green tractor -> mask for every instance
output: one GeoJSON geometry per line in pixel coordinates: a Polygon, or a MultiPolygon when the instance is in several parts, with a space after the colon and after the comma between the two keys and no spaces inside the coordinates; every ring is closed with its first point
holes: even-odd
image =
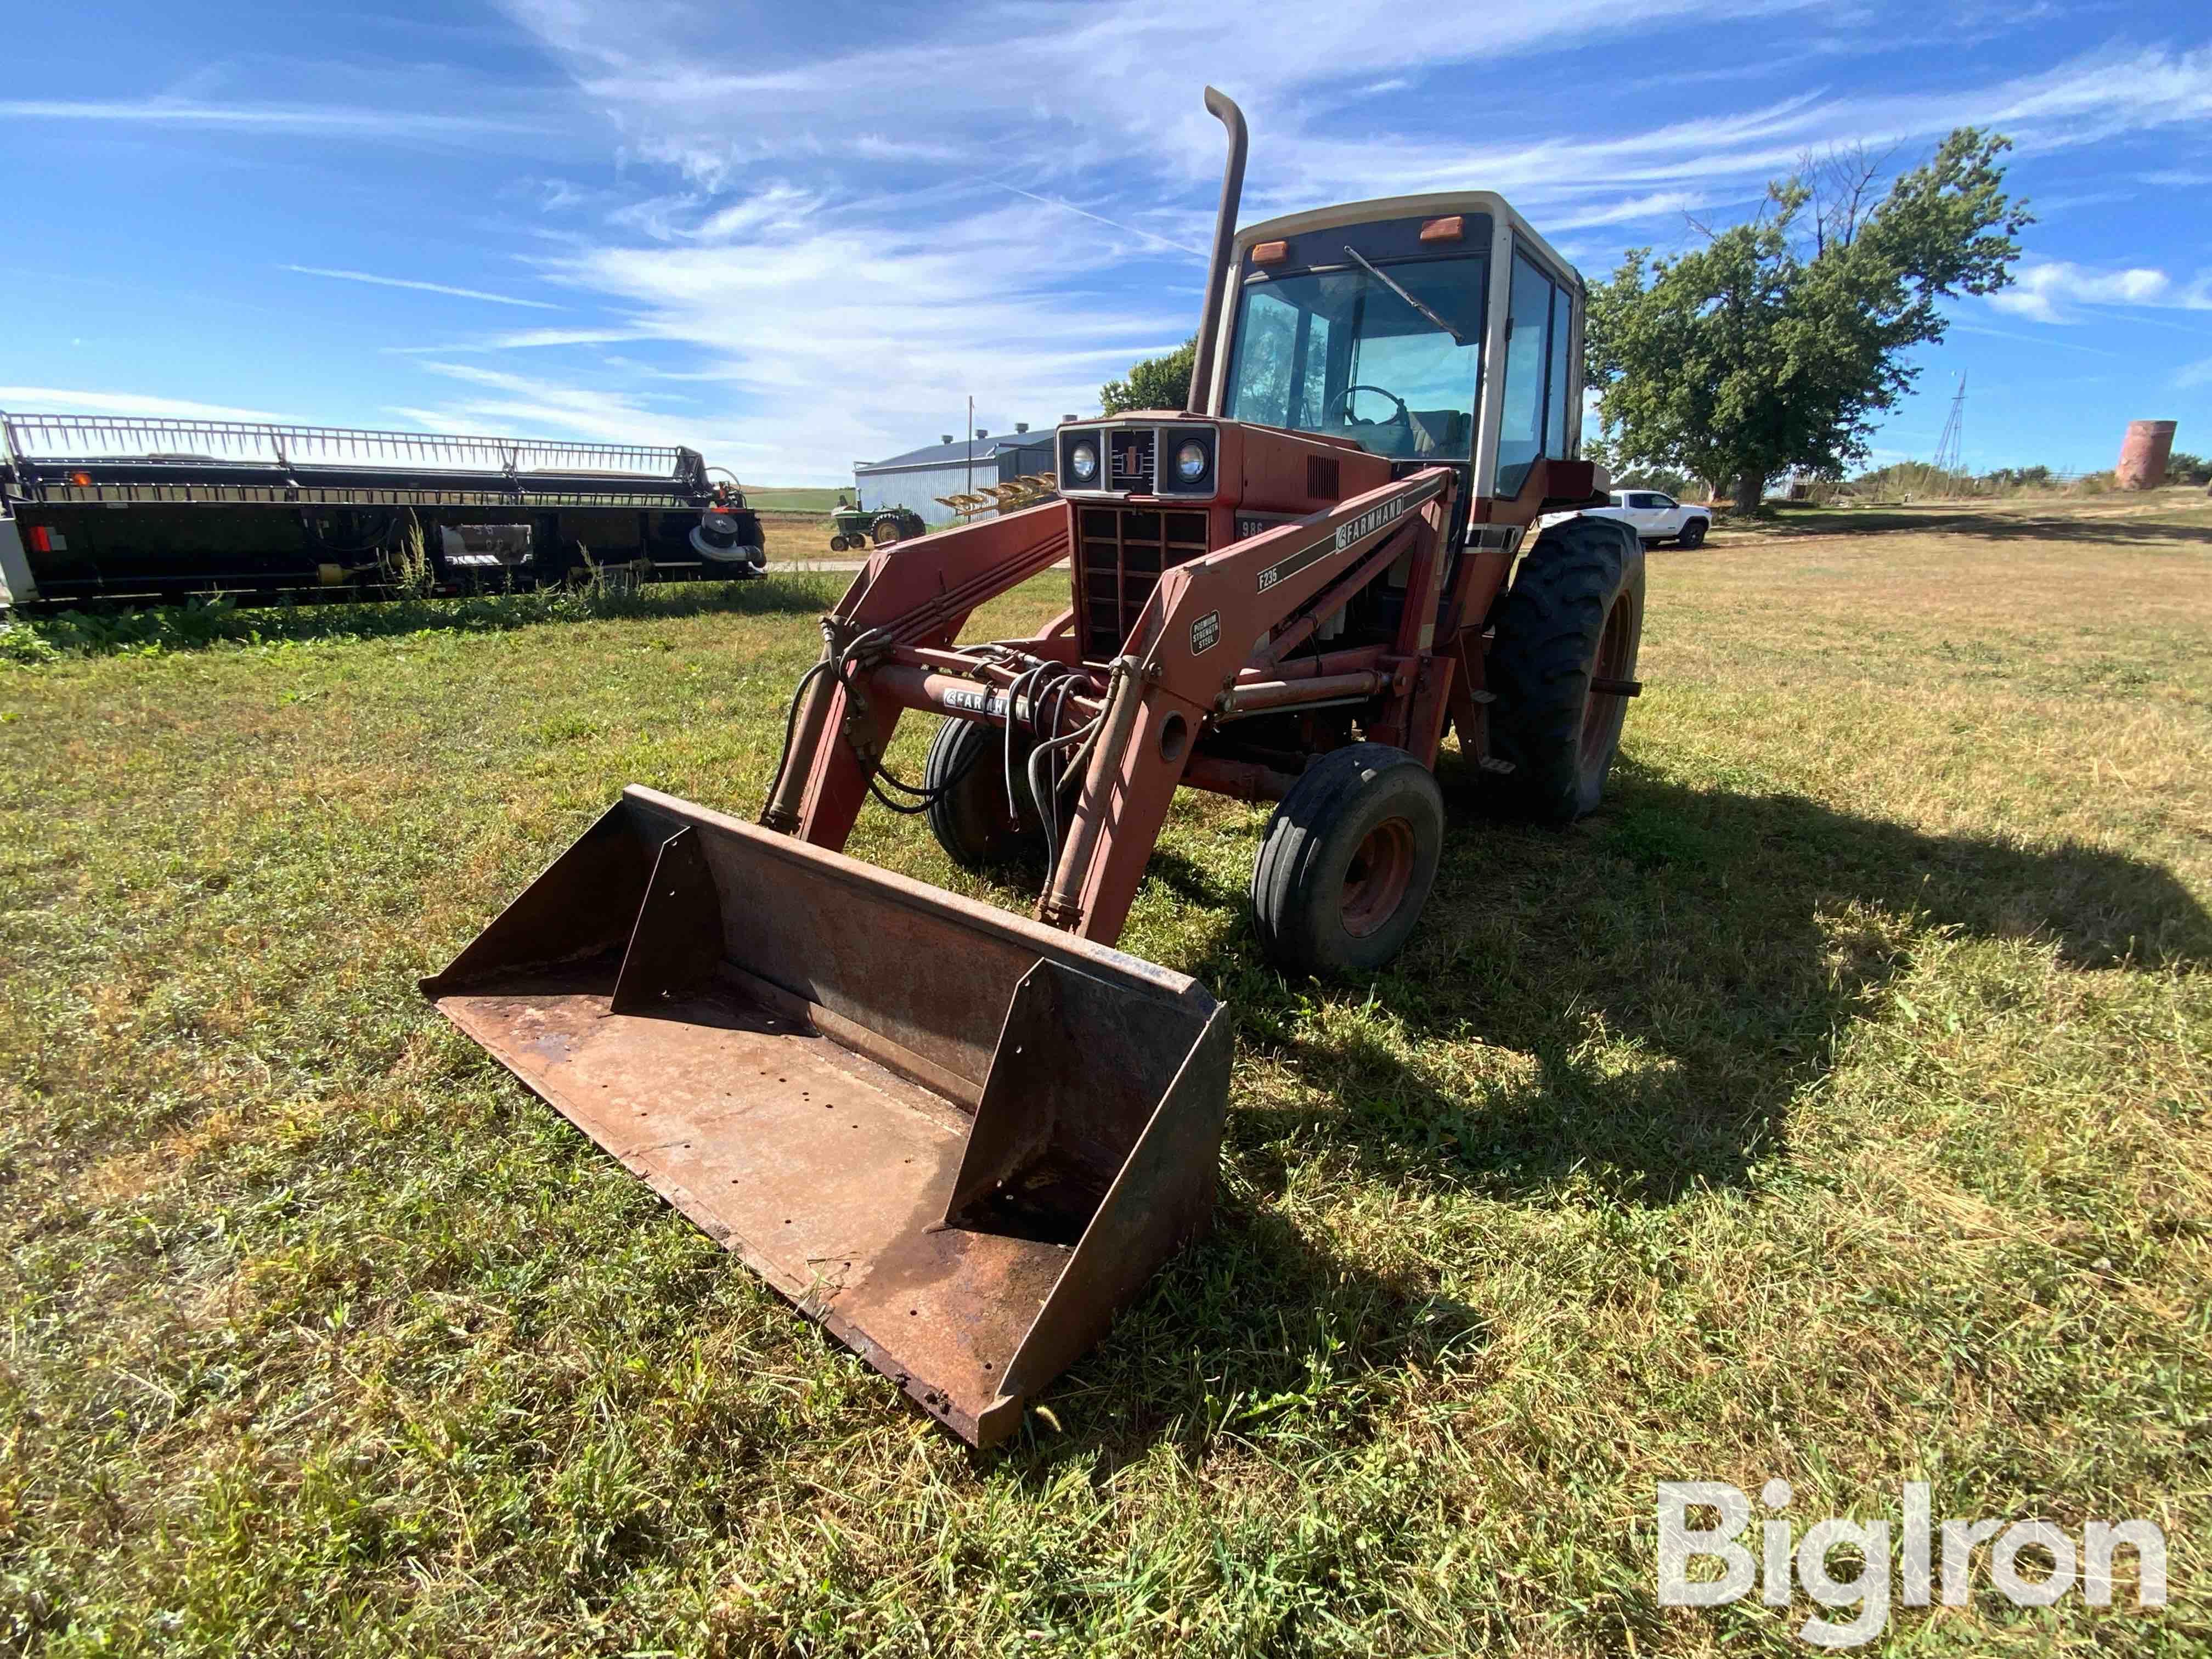
{"type": "Polygon", "coordinates": [[[874,509],[857,505],[838,507],[832,514],[833,530],[830,546],[833,553],[882,545],[922,535],[927,527],[920,514],[904,507],[874,509]]]}

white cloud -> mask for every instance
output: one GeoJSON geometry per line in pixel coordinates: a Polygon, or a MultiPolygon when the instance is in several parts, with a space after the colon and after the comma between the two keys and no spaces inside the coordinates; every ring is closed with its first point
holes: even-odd
{"type": "Polygon", "coordinates": [[[469,354],[497,351],[557,348],[581,345],[624,343],[644,337],[638,331],[629,328],[545,328],[504,332],[474,340],[423,346],[389,346],[382,349],[388,354],[400,356],[435,356],[453,353],[469,354]]]}
{"type": "Polygon", "coordinates": [[[494,114],[460,114],[393,107],[234,103],[160,99],[142,100],[0,99],[0,118],[219,128],[278,134],[366,137],[468,139],[490,135],[549,136],[555,131],[539,119],[494,114]]]}
{"type": "Polygon", "coordinates": [[[21,414],[49,413],[230,421],[283,422],[289,417],[264,410],[228,406],[137,393],[122,393],[27,386],[0,386],[0,407],[21,414]]]}
{"type": "Polygon", "coordinates": [[[1668,191],[1581,206],[1565,205],[1544,215],[1542,228],[1556,246],[1557,234],[1571,230],[1663,219],[1676,219],[1710,205],[1705,198],[1686,191],[1668,191]]]}
{"type": "Polygon", "coordinates": [[[2189,389],[2212,384],[2212,357],[2206,357],[2184,366],[2172,377],[2172,385],[2178,389],[2189,389]]]}
{"type": "Polygon", "coordinates": [[[2145,266],[2100,271],[2068,261],[2051,260],[2027,264],[2016,271],[2014,285],[1988,296],[1995,309],[2041,323],[2062,324],[2081,320],[2082,307],[2170,307],[2193,310],[2212,309],[2212,278],[2202,277],[2186,285],[2177,283],[2162,270],[2145,266]]]}
{"type": "MultiPolygon", "coordinates": [[[[435,430],[462,429],[574,437],[622,444],[664,445],[694,441],[678,424],[643,407],[635,396],[569,386],[537,378],[461,364],[428,362],[423,368],[471,388],[458,398],[434,408],[400,407],[392,411],[435,430]]],[[[707,437],[719,453],[744,447],[737,434],[725,433],[707,437]]]]}
{"type": "Polygon", "coordinates": [[[1838,96],[1816,88],[1749,109],[1729,106],[1650,128],[1531,142],[1519,133],[1487,145],[1302,132],[1255,138],[1255,163],[1272,143],[1296,156],[1297,197],[1270,185],[1285,205],[1341,196],[1461,187],[1499,189],[1524,206],[1582,197],[1671,189],[1697,191],[1709,199],[1757,195],[1766,179],[1793,167],[1802,155],[1863,141],[1877,149],[1937,137],[1964,124],[1994,128],[2016,139],[2021,153],[2067,148],[2117,136],[2193,124],[2212,118],[2212,48],[2178,54],[2151,48],[2131,55],[2087,53],[2042,73],[1985,87],[1838,96]]]}
{"type": "MultiPolygon", "coordinates": [[[[718,243],[703,240],[705,221],[666,222],[667,241],[579,247],[534,261],[550,279],[618,307],[633,337],[684,354],[690,379],[722,385],[721,412],[686,418],[680,432],[634,401],[642,374],[625,362],[606,377],[630,405],[621,419],[657,424],[658,441],[732,447],[760,459],[745,462],[752,482],[836,478],[850,460],[910,448],[915,434],[961,427],[967,395],[979,398],[978,422],[999,430],[1022,418],[1044,426],[1064,413],[1096,407],[1097,386],[1139,357],[1172,349],[1191,331],[1196,304],[1178,295],[1160,305],[1108,303],[1095,291],[1067,281],[1068,221],[1056,208],[1016,200],[1001,207],[974,204],[966,213],[890,224],[838,210],[753,220],[742,237],[718,243]]],[[[1107,228],[1077,240],[1103,265],[1160,253],[1138,237],[1107,228]]],[[[584,385],[560,386],[549,377],[529,388],[540,411],[588,411],[599,394],[584,385]]],[[[475,419],[493,382],[451,362],[437,370],[476,387],[475,419]]]]}
{"type": "Polygon", "coordinates": [[[957,161],[998,176],[1012,154],[1059,175],[1140,167],[1152,183],[1197,184],[1218,167],[1221,135],[1194,94],[1206,77],[1243,100],[1253,122],[1255,204],[1306,204],[1364,187],[1417,188],[1480,173],[1486,183],[1517,155],[1534,153],[1515,173],[1531,186],[1613,179],[1600,163],[1627,155],[1644,161],[1650,184],[1762,175],[1828,142],[1923,137],[1967,122],[1997,125],[2027,144],[2056,146],[2212,115],[2212,49],[2102,51],[1997,84],[1881,93],[1814,91],[1777,106],[1683,122],[1631,137],[1529,146],[1530,129],[1558,130],[1514,98],[1522,76],[1501,76],[1491,123],[1409,122],[1346,108],[1391,82],[1443,112],[1463,108],[1464,88],[1437,84],[1449,72],[1687,25],[1719,29],[1805,11],[1837,33],[1833,10],[1804,0],[1516,0],[1483,8],[1479,27],[1423,32],[1419,75],[1408,75],[1406,15],[1395,0],[1227,0],[1201,7],[1111,0],[1041,16],[1030,0],[991,0],[956,11],[914,14],[914,34],[892,52],[876,47],[794,60],[759,51],[757,18],[744,11],[677,9],[641,29],[631,9],[602,0],[507,0],[507,10],[573,70],[583,94],[611,112],[631,154],[678,165],[700,187],[717,190],[773,157],[813,162],[860,155],[957,161]],[[1500,136],[1488,146],[1460,136],[1488,130],[1500,136]]]}
{"type": "Polygon", "coordinates": [[[562,308],[549,302],[420,280],[399,278],[348,270],[288,264],[280,268],[297,274],[434,294],[515,307],[551,310],[562,308]]]}
{"type": "Polygon", "coordinates": [[[1132,226],[1059,198],[1038,194],[998,179],[987,181],[998,187],[1034,202],[1073,214],[1178,251],[1194,255],[1202,261],[1210,259],[1210,250],[1200,247],[1132,226]]]}
{"type": "Polygon", "coordinates": [[[2119,357],[2124,354],[2112,349],[2016,330],[1996,328],[1971,322],[1954,320],[1948,326],[1955,332],[2002,339],[2034,345],[2040,349],[2057,349],[2112,359],[2119,357]]]}
{"type": "MultiPolygon", "coordinates": [[[[908,14],[914,33],[892,52],[878,46],[762,67],[754,16],[716,9],[663,11],[642,29],[633,9],[588,0],[509,0],[508,12],[568,62],[586,94],[621,111],[653,112],[634,130],[669,146],[668,160],[689,151],[702,180],[751,157],[779,154],[841,154],[872,146],[913,156],[986,154],[990,134],[1042,126],[1090,139],[1100,154],[1126,154],[1127,138],[1181,156],[1195,134],[1212,159],[1218,132],[1191,94],[1199,76],[1212,75],[1255,112],[1298,108],[1304,88],[1333,89],[1336,103],[1406,76],[1406,16],[1395,0],[1221,0],[1206,6],[1162,7],[1142,0],[1113,0],[1044,15],[1025,0],[998,0],[954,10],[908,14]]],[[[1808,0],[1528,0],[1486,9],[1480,27],[1428,32],[1420,50],[1431,67],[1494,60],[1674,16],[1750,17],[1801,9],[1808,0]]]]}
{"type": "MultiPolygon", "coordinates": [[[[617,157],[638,197],[527,260],[586,312],[604,306],[638,347],[629,360],[584,363],[557,354],[595,331],[526,331],[451,351],[555,347],[541,375],[492,381],[438,368],[448,392],[408,413],[436,422],[539,421],[727,449],[754,482],[831,481],[854,457],[884,454],[959,424],[969,391],[993,428],[1093,407],[1099,382],[1188,335],[1199,305],[1190,283],[1209,235],[1223,135],[1195,96],[1208,76],[1244,102],[1255,134],[1245,219],[1322,202],[1436,189],[1497,188],[1553,235],[1619,226],[1662,240],[1677,216],[1747,202],[1806,152],[1854,143],[1917,147],[1963,123],[2001,128],[2027,153],[2203,119],[2212,110],[2212,50],[2093,52],[2014,80],[1848,90],[1801,82],[1785,98],[1663,100],[1641,126],[1632,98],[1570,123],[1534,94],[1543,68],[1500,71],[1488,121],[1423,120],[1371,97],[1390,82],[1407,105],[1466,111],[1465,72],[1676,26],[1766,27],[1812,0],[1520,0],[1486,9],[1480,27],[1422,37],[1414,71],[1402,8],[1382,0],[1240,0],[1179,9],[1123,0],[1040,15],[1029,0],[989,0],[957,13],[916,12],[900,48],[797,58],[744,9],[656,9],[652,27],[611,0],[504,0],[620,134],[617,157]],[[636,388],[672,376],[712,386],[699,410],[676,419],[649,407],[636,388]]],[[[2064,298],[2024,283],[2004,310],[2032,319],[2064,298]]]]}

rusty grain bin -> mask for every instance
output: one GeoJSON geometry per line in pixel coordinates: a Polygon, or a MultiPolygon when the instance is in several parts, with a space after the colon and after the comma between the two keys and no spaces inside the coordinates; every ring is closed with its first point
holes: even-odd
{"type": "Polygon", "coordinates": [[[2116,469],[2116,483],[2124,489],[2154,489],[2164,483],[2176,428],[2175,421],[2138,420],[2130,423],[2116,469]]]}

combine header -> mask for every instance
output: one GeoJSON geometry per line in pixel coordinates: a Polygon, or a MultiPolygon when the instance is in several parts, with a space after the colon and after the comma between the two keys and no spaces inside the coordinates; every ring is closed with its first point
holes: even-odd
{"type": "Polygon", "coordinates": [[[1278,802],[1257,854],[1249,897],[1261,950],[1286,973],[1362,976],[1406,945],[1436,877],[1446,822],[1432,769],[1447,731],[1502,795],[1539,820],[1564,823],[1596,806],[1632,696],[1644,588],[1641,544],[1625,525],[1565,513],[1604,501],[1602,477],[1579,457],[1582,283],[1499,197],[1465,191],[1325,208],[1236,231],[1246,137],[1237,106],[1207,89],[1232,142],[1188,408],[1064,424],[1055,436],[1059,500],[878,550],[823,625],[824,651],[796,690],[782,762],[758,827],[635,788],[426,990],[453,1020],[964,1438],[990,1444],[1164,1259],[1206,1225],[1224,1115],[1230,1054],[1224,1013],[1197,985],[1113,950],[1177,787],[1278,802]],[[1039,884],[1033,919],[981,907],[841,856],[868,800],[926,819],[953,860],[1039,884]],[[963,643],[975,608],[1066,559],[1073,569],[1070,605],[1033,638],[963,643]],[[906,710],[940,719],[920,781],[896,778],[885,755],[906,710]]]}
{"type": "Polygon", "coordinates": [[[761,574],[765,558],[760,524],[732,479],[716,481],[694,450],[199,420],[0,413],[0,604],[28,609],[107,602],[173,601],[217,594],[255,603],[283,596],[353,599],[552,586],[611,572],[623,580],[746,579],[761,574]]]}

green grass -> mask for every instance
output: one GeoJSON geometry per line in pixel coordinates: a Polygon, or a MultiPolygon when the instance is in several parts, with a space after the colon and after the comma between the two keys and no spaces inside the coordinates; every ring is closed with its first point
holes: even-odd
{"type": "MultiPolygon", "coordinates": [[[[2212,1315],[2212,674],[2206,518],[2182,513],[2118,535],[2093,526],[1725,537],[1699,553],[1654,552],[1644,678],[1607,808],[1565,834],[1495,822],[1453,757],[1448,861],[1414,947],[1371,987],[1286,985],[1258,962],[1238,908],[1263,811],[1206,797],[1180,802],[1123,943],[1210,982],[1242,1023],[1218,1222],[1049,1393],[1010,1450],[978,1456],[942,1434],[430,1013],[412,990],[631,779],[738,813],[757,811],[828,582],[685,614],[678,601],[544,620],[432,608],[305,637],[45,641],[0,678],[0,1652],[1787,1652],[1808,1608],[1661,1609],[1653,1593],[1654,1484],[1668,1479],[1791,1480],[1794,1516],[1894,1515],[1901,1480],[1931,1480],[1938,1515],[2156,1518],[2170,1534],[2174,1602],[2162,1616],[2002,1603],[1896,1613],[1892,1644],[1911,1652],[2203,1651],[2212,1315]]],[[[1021,904],[954,873],[917,825],[870,813],[851,850],[922,878],[1021,904]]],[[[1003,600],[970,632],[1026,627],[1059,602],[1050,580],[1003,600]]]]}
{"type": "Polygon", "coordinates": [[[757,488],[748,486],[744,490],[747,504],[758,511],[829,514],[851,495],[850,488],[830,487],[757,488]]]}
{"type": "Polygon", "coordinates": [[[59,612],[0,623],[0,661],[33,665],[77,657],[118,654],[143,656],[223,646],[256,647],[445,634],[482,634],[555,623],[614,618],[652,619],[715,613],[818,613],[842,592],[836,579],[799,576],[762,582],[667,584],[629,592],[545,590],[444,601],[427,600],[240,607],[228,602],[144,609],[59,612]]]}

